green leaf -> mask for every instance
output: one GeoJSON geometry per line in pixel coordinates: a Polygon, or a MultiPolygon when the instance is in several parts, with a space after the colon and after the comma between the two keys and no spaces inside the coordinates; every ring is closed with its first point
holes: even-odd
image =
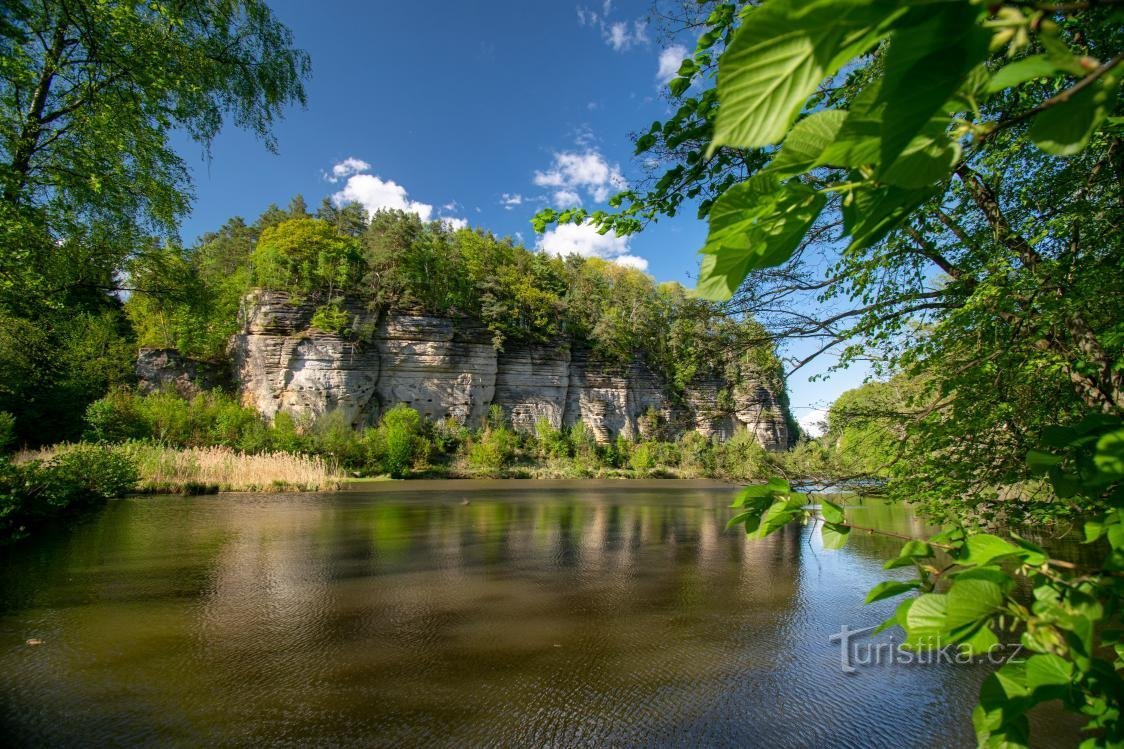
{"type": "Polygon", "coordinates": [[[868,604],[888,598],[897,596],[909,591],[916,589],[921,585],[920,580],[913,580],[911,581],[885,581],[878,584],[870,590],[865,599],[865,603],[868,604]]]}
{"type": "Polygon", "coordinates": [[[951,631],[983,620],[1000,609],[1005,598],[1004,590],[997,583],[983,579],[967,579],[957,578],[948,591],[945,626],[951,631]]]}
{"type": "Polygon", "coordinates": [[[930,187],[919,189],[907,189],[894,186],[885,186],[855,190],[853,203],[844,213],[845,227],[852,240],[847,250],[851,252],[861,250],[878,242],[908,218],[916,208],[934,193],[930,187]]]}
{"type": "Polygon", "coordinates": [[[990,35],[977,21],[982,11],[980,7],[966,1],[937,3],[920,9],[913,15],[924,20],[896,30],[891,37],[885,60],[884,78],[875,107],[882,110],[881,125],[881,165],[892,164],[927,124],[949,101],[964,82],[969,72],[986,58],[990,35]]]}
{"type": "Polygon", "coordinates": [[[1109,72],[1074,95],[1067,101],[1052,106],[1035,116],[1028,133],[1030,139],[1043,150],[1054,155],[1066,156],[1075,154],[1083,150],[1100,124],[1111,110],[1116,96],[1118,79],[1109,72]]]}
{"type": "Polygon", "coordinates": [[[1027,659],[1025,666],[1026,686],[1031,690],[1044,686],[1051,686],[1068,685],[1073,682],[1074,663],[1054,654],[1036,654],[1027,659]]]}
{"type": "Polygon", "coordinates": [[[1014,555],[1025,555],[1025,551],[996,536],[989,534],[977,534],[967,538],[965,546],[965,552],[959,561],[967,564],[984,565],[996,559],[1014,555]]]}
{"type": "Polygon", "coordinates": [[[757,148],[779,142],[793,122],[807,99],[825,78],[835,73],[847,62],[870,48],[889,32],[893,25],[907,10],[897,3],[879,0],[771,0],[748,12],[736,34],[720,60],[717,85],[720,102],[711,149],[724,145],[746,148],[757,148]]]}
{"type": "Polygon", "coordinates": [[[1028,56],[1008,64],[997,71],[990,79],[986,87],[987,93],[994,94],[1007,88],[1019,85],[1028,81],[1040,78],[1053,76],[1064,71],[1048,57],[1042,54],[1028,56]]]}
{"type": "Polygon", "coordinates": [[[945,643],[947,604],[947,597],[942,594],[926,593],[913,600],[912,606],[907,610],[905,628],[908,635],[902,646],[911,649],[930,649],[942,647],[945,643]]]}
{"type": "Polygon", "coordinates": [[[998,638],[989,627],[983,626],[976,630],[974,634],[960,643],[959,646],[961,652],[969,656],[977,656],[986,654],[999,644],[998,638]]]}
{"type": "Polygon", "coordinates": [[[929,544],[916,540],[912,540],[904,544],[900,552],[898,557],[889,561],[884,564],[884,569],[892,569],[907,566],[914,564],[916,559],[921,558],[927,558],[933,555],[932,549],[929,544]]]}
{"type": "Polygon", "coordinates": [[[828,522],[840,524],[845,523],[845,515],[841,506],[840,506],[825,499],[821,501],[821,512],[824,518],[828,522]]]}
{"type": "Polygon", "coordinates": [[[735,515],[727,521],[725,529],[729,530],[738,525],[745,523],[749,518],[759,514],[752,511],[747,511],[735,515]]]}
{"type": "Polygon", "coordinates": [[[828,147],[835,139],[847,115],[845,110],[824,110],[812,114],[796,123],[785,139],[781,150],[769,165],[768,170],[781,178],[793,176],[807,171],[820,164],[820,159],[828,147]]]}
{"type": "Polygon", "coordinates": [[[1124,429],[1119,429],[1102,436],[1097,442],[1093,460],[1095,466],[1100,474],[1097,478],[1097,484],[1109,484],[1124,477],[1124,429]]]}
{"type": "Polygon", "coordinates": [[[842,548],[846,543],[851,530],[848,526],[825,522],[822,529],[822,540],[824,549],[835,550],[842,548]]]}
{"type": "Polygon", "coordinates": [[[722,300],[731,297],[750,270],[776,265],[787,260],[799,245],[801,240],[824,206],[825,196],[798,182],[779,184],[771,175],[759,174],[747,181],[733,186],[722,195],[711,208],[707,243],[701,251],[702,259],[696,293],[704,299],[722,300]]]}

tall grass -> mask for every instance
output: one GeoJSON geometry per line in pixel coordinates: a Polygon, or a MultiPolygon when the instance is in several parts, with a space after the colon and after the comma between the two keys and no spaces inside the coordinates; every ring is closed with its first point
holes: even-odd
{"type": "MultiPolygon", "coordinates": [[[[279,452],[248,454],[223,446],[192,448],[172,448],[145,442],[133,441],[114,446],[115,450],[135,463],[139,477],[135,490],[142,493],[201,493],[223,491],[281,492],[286,491],[325,491],[341,488],[344,476],[329,462],[319,457],[279,452]]],[[[49,458],[58,446],[34,452],[22,452],[16,456],[17,462],[49,458]]]]}

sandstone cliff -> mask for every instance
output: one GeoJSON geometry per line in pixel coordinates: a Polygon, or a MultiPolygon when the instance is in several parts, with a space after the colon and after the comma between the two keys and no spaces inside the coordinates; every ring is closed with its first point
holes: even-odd
{"type": "Polygon", "coordinates": [[[315,417],[335,409],[343,412],[356,425],[374,423],[385,409],[403,402],[431,419],[455,418],[471,425],[479,424],[493,403],[501,407],[515,429],[528,431],[542,418],[563,429],[582,421],[600,441],[623,437],[674,436],[690,428],[724,440],[740,429],[749,429],[767,449],[782,449],[790,444],[785,411],[777,396],[755,372],[741,373],[734,383],[716,377],[695,382],[678,398],[663,378],[639,359],[627,367],[608,367],[561,340],[555,347],[507,344],[501,352],[494,349],[488,331],[465,321],[403,312],[370,312],[358,306],[349,307],[355,333],[346,337],[311,329],[312,305],[295,303],[285,293],[256,291],[245,299],[242,330],[231,342],[234,378],[245,402],[271,418],[282,410],[300,417],[315,417]]]}

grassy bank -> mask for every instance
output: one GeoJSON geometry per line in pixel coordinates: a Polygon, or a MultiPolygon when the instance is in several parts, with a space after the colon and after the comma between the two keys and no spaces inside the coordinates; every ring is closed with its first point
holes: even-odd
{"type": "MultiPolygon", "coordinates": [[[[197,448],[173,448],[145,442],[128,442],[110,447],[114,454],[121,456],[136,468],[137,478],[132,491],[139,493],[172,493],[189,494],[228,491],[282,492],[289,491],[325,491],[340,488],[345,476],[328,461],[320,457],[280,452],[251,454],[220,446],[197,448]]],[[[72,447],[63,445],[32,452],[26,451],[17,454],[14,461],[18,464],[35,461],[48,462],[72,447]]]]}

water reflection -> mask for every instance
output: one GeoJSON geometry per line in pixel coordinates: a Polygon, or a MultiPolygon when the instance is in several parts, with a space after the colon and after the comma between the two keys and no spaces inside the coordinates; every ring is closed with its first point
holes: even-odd
{"type": "MultiPolygon", "coordinates": [[[[826,553],[807,529],[792,528],[760,542],[723,529],[731,492],[717,485],[418,482],[329,495],[133,499],[117,502],[85,525],[9,553],[0,581],[0,718],[15,744],[184,744],[527,745],[606,744],[936,746],[972,743],[967,717],[982,670],[974,667],[886,667],[846,677],[828,637],[844,623],[856,627],[880,622],[894,605],[860,606],[865,590],[882,578],[886,539],[860,535],[844,552],[826,553]]],[[[899,509],[862,523],[915,524],[899,509]]]]}

